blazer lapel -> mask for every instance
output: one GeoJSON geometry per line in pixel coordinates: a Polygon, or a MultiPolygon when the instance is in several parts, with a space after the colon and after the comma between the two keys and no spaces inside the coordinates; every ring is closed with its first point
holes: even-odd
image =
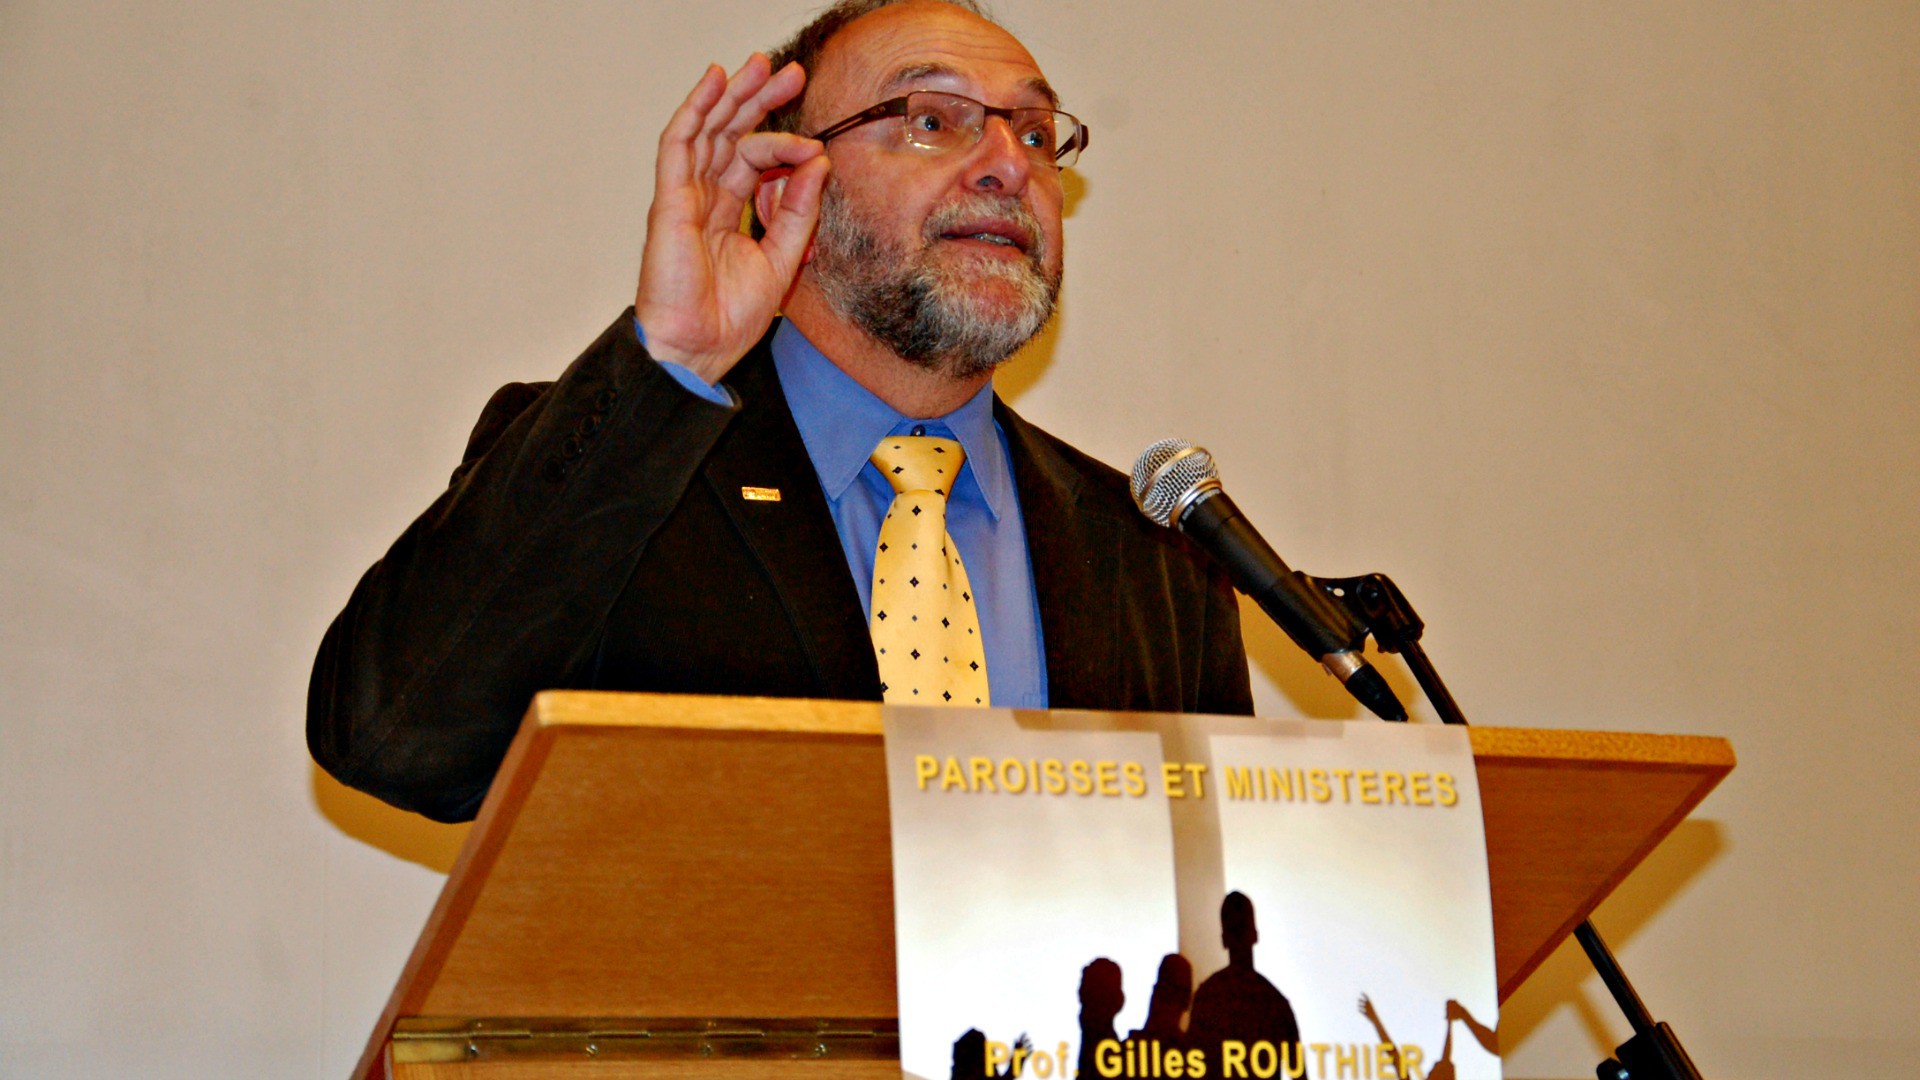
{"type": "Polygon", "coordinates": [[[1087,708],[1110,698],[1116,628],[1120,621],[1114,607],[1120,538],[1102,514],[1084,512],[1082,500],[1084,478],[1051,444],[1048,437],[1028,424],[996,397],[995,414],[1006,434],[1025,530],[1041,617],[1050,708],[1087,708]]]}
{"type": "Polygon", "coordinates": [[[769,335],[725,380],[741,399],[741,410],[702,470],[714,495],[765,572],[785,611],[827,698],[879,700],[879,676],[861,606],[825,496],[783,394],[771,356],[769,335]],[[750,499],[747,489],[763,489],[750,499]],[[777,502],[764,489],[778,491],[777,502]]]}

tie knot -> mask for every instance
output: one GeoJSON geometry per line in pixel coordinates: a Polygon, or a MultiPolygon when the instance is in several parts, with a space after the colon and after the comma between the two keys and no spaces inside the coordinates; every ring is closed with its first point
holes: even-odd
{"type": "Polygon", "coordinates": [[[888,480],[896,495],[914,491],[931,491],[944,498],[949,495],[965,457],[964,450],[956,440],[929,436],[889,436],[881,441],[870,459],[888,480]]]}

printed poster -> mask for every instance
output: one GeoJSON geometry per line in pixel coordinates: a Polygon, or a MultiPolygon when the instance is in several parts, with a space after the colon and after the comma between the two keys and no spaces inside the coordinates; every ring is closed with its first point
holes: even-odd
{"type": "Polygon", "coordinates": [[[1497,994],[1485,843],[1476,777],[1466,730],[1435,725],[1207,717],[888,708],[886,726],[895,883],[902,1074],[912,1078],[1243,1077],[1337,1080],[1497,1078],[1497,994]]]}

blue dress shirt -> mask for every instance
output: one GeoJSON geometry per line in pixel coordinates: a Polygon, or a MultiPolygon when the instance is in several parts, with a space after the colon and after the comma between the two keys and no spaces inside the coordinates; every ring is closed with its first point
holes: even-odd
{"type": "MultiPolygon", "coordinates": [[[[1038,599],[1004,433],[993,416],[990,384],[947,416],[920,421],[903,416],[846,374],[788,322],[780,322],[771,345],[778,377],[825,495],[866,617],[870,620],[873,564],[880,523],[894,496],[891,486],[868,457],[883,438],[898,434],[924,434],[956,439],[967,458],[949,499],[947,524],[974,589],[994,707],[1047,708],[1048,695],[1038,599]]],[[[685,366],[661,362],[662,368],[691,393],[722,404],[732,401],[729,390],[707,384],[685,366]]]]}

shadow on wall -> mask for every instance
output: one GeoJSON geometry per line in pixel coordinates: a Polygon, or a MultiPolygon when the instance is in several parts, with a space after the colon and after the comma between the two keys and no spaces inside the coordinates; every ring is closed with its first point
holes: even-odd
{"type": "Polygon", "coordinates": [[[996,371],[994,378],[994,393],[1010,405],[1017,405],[1020,398],[1039,382],[1054,361],[1067,305],[1063,301],[1052,320],[1008,362],[996,371]]]}
{"type": "MultiPolygon", "coordinates": [[[[1570,938],[1501,1006],[1499,1036],[1503,1051],[1519,1045],[1561,1007],[1571,1007],[1592,1044],[1595,1063],[1608,1056],[1633,1033],[1596,975],[1579,945],[1570,938]]],[[[1595,924],[1616,955],[1661,910],[1678,898],[1703,871],[1721,857],[1727,846],[1724,827],[1719,821],[1694,819],[1682,822],[1602,905],[1595,924]]],[[[1635,983],[1656,1017],[1661,1018],[1661,988],[1635,983]]],[[[1624,964],[1629,980],[1636,976],[1630,964],[1624,964]]]]}
{"type": "Polygon", "coordinates": [[[450,872],[470,830],[471,823],[447,825],[390,806],[374,798],[340,784],[317,765],[310,763],[310,784],[315,805],[323,816],[347,835],[400,858],[443,874],[450,872]]]}

